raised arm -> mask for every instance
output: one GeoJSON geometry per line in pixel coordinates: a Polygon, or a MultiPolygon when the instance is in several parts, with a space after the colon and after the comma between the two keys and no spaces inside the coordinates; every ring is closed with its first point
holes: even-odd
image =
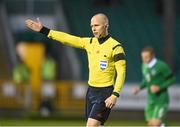
{"type": "Polygon", "coordinates": [[[75,36],[59,31],[51,30],[43,26],[38,17],[36,20],[37,21],[34,21],[30,19],[26,20],[26,26],[32,30],[36,32],[39,32],[45,35],[50,38],[59,42],[73,47],[85,49],[86,45],[90,40],[90,38],[83,38],[75,36]]]}

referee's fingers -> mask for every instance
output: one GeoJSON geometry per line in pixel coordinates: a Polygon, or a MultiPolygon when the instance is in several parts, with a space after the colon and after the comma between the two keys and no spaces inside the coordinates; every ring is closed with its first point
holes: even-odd
{"type": "Polygon", "coordinates": [[[32,24],[32,20],[29,19],[25,21],[26,25],[29,26],[32,24]]]}
{"type": "Polygon", "coordinates": [[[109,108],[111,108],[115,105],[112,103],[106,103],[106,107],[109,108]]]}
{"type": "Polygon", "coordinates": [[[112,107],[112,103],[110,103],[109,106],[110,109],[112,107]]]}
{"type": "Polygon", "coordinates": [[[108,107],[108,102],[105,102],[105,106],[108,107]]]}
{"type": "Polygon", "coordinates": [[[39,18],[38,16],[37,21],[39,23],[41,23],[39,18]]]}
{"type": "Polygon", "coordinates": [[[113,106],[112,102],[109,106],[109,108],[112,108],[113,106]]]}
{"type": "Polygon", "coordinates": [[[111,108],[113,108],[115,104],[112,103],[111,108]]]}
{"type": "Polygon", "coordinates": [[[105,103],[107,108],[111,107],[110,106],[110,104],[111,103],[107,102],[105,103]]]}

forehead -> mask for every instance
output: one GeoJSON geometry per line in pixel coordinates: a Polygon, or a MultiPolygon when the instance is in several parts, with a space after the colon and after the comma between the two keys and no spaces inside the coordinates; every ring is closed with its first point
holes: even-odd
{"type": "Polygon", "coordinates": [[[148,51],[143,51],[141,54],[144,56],[151,56],[151,53],[148,51]]]}
{"type": "Polygon", "coordinates": [[[102,16],[96,15],[98,16],[93,16],[91,19],[91,24],[104,24],[106,22],[104,18],[102,16]]]}

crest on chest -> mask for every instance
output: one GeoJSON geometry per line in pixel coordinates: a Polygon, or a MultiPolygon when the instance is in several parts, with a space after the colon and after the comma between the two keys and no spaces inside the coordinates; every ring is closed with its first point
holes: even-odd
{"type": "Polygon", "coordinates": [[[100,63],[100,68],[101,70],[105,70],[108,66],[108,61],[106,60],[101,60],[100,63]]]}

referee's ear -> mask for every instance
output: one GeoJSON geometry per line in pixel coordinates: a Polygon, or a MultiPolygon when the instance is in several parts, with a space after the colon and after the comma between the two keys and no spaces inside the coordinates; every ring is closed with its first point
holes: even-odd
{"type": "Polygon", "coordinates": [[[106,23],[105,28],[108,29],[109,27],[108,23],[107,25],[106,23]]]}

